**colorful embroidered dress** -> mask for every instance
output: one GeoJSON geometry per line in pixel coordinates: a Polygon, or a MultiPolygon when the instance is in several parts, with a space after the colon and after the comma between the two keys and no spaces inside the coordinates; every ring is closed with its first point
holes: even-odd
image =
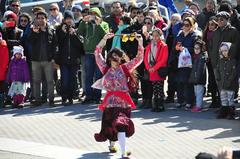
{"type": "MultiPolygon", "coordinates": [[[[109,69],[104,59],[102,56],[102,48],[98,46],[96,47],[95,54],[96,62],[100,70],[104,75],[104,76],[93,84],[92,87],[97,89],[106,90],[107,92],[102,104],[98,107],[102,110],[105,108],[118,107],[126,108],[132,106],[130,107],[135,108],[135,106],[128,92],[129,90],[127,85],[127,81],[126,76],[122,68],[123,67],[114,68],[110,67],[109,69]],[[107,72],[105,73],[106,68],[107,72]]],[[[140,65],[143,60],[144,52],[144,48],[142,47],[138,47],[138,53],[136,57],[130,61],[124,64],[129,71],[131,73],[136,67],[140,65]]]]}

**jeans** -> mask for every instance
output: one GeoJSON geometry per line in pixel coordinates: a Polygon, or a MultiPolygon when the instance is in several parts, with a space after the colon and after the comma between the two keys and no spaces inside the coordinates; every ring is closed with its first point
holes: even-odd
{"type": "Polygon", "coordinates": [[[234,104],[234,93],[235,95],[234,91],[226,90],[221,90],[220,93],[221,102],[222,106],[233,106],[234,104]]]}
{"type": "Polygon", "coordinates": [[[85,55],[82,55],[81,58],[81,69],[80,67],[81,71],[81,86],[83,90],[83,92],[86,92],[85,79],[86,79],[85,64],[85,55]]]}
{"type": "Polygon", "coordinates": [[[194,90],[196,101],[196,106],[201,108],[203,105],[203,100],[204,90],[204,88],[205,90],[204,85],[194,85],[194,90]]]}
{"type": "Polygon", "coordinates": [[[78,66],[72,65],[62,64],[64,65],[60,65],[61,77],[61,95],[63,99],[72,99],[74,94],[77,82],[76,78],[77,78],[76,76],[78,68],[78,66]]]}
{"type": "Polygon", "coordinates": [[[91,87],[94,82],[102,77],[102,74],[99,69],[96,63],[94,54],[86,54],[85,57],[85,74],[86,76],[85,81],[86,95],[86,99],[95,99],[97,100],[101,98],[101,91],[102,90],[94,89],[91,87]]]}
{"type": "Polygon", "coordinates": [[[40,92],[40,86],[43,81],[42,78],[42,74],[41,72],[43,71],[46,78],[47,84],[48,93],[49,97],[49,101],[53,101],[54,99],[54,90],[53,73],[53,67],[52,62],[44,61],[40,62],[36,61],[32,61],[32,67],[33,85],[33,96],[35,97],[36,101],[41,101],[40,92]]]}

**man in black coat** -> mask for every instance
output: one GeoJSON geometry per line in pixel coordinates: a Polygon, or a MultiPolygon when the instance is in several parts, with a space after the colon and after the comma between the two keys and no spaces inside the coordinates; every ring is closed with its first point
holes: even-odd
{"type": "Polygon", "coordinates": [[[47,25],[47,13],[43,11],[41,11],[36,14],[36,19],[35,23],[31,29],[29,36],[29,41],[31,42],[32,48],[31,60],[32,66],[33,89],[33,96],[35,97],[34,106],[38,106],[42,104],[43,101],[41,100],[40,93],[40,85],[42,82],[42,75],[41,71],[43,71],[45,75],[47,82],[49,104],[50,106],[54,106],[54,89],[53,74],[53,70],[54,56],[56,49],[55,38],[55,34],[54,30],[47,25]]]}
{"type": "Polygon", "coordinates": [[[77,85],[77,80],[76,75],[80,64],[80,60],[81,54],[83,54],[84,53],[82,41],[80,35],[76,33],[75,29],[74,28],[74,20],[73,13],[70,11],[65,11],[64,16],[63,23],[59,26],[58,26],[56,30],[56,34],[57,44],[59,49],[56,57],[56,63],[60,65],[61,77],[61,88],[62,104],[65,105],[73,104],[73,98],[75,90],[77,85]],[[65,101],[68,100],[68,103],[65,101]]]}

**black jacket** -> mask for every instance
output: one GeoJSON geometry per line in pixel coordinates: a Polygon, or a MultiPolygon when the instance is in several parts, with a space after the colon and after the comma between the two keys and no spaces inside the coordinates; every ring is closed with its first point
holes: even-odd
{"type": "Polygon", "coordinates": [[[197,84],[204,85],[206,84],[206,64],[207,56],[205,52],[203,53],[202,53],[198,55],[194,55],[193,59],[193,63],[191,72],[189,80],[189,82],[194,84],[197,85],[197,84]]]}
{"type": "MultiPolygon", "coordinates": [[[[38,33],[34,32],[31,28],[31,30],[28,38],[31,43],[32,47],[32,51],[31,58],[32,61],[40,61],[41,53],[41,48],[40,50],[41,44],[40,37],[40,33],[38,33]]],[[[47,55],[48,61],[54,60],[53,59],[56,49],[55,34],[55,33],[54,29],[53,29],[48,26],[47,26],[46,30],[47,34],[47,40],[46,38],[47,46],[47,55]]]]}
{"type": "Polygon", "coordinates": [[[83,39],[80,35],[76,33],[72,34],[68,33],[65,33],[62,29],[63,24],[56,28],[56,40],[58,48],[58,52],[56,52],[55,59],[56,63],[61,64],[67,64],[76,65],[80,64],[80,58],[83,53],[84,55],[83,43],[83,39]]]}
{"type": "Polygon", "coordinates": [[[210,43],[211,45],[208,46],[209,52],[209,57],[211,60],[211,61],[213,68],[216,68],[216,66],[219,60],[219,49],[222,42],[228,42],[232,43],[229,53],[230,57],[234,59],[236,59],[238,53],[239,37],[239,33],[235,27],[233,27],[229,24],[223,29],[219,28],[214,32],[213,37],[210,43]]]}
{"type": "Polygon", "coordinates": [[[235,91],[238,85],[237,76],[236,64],[236,60],[235,59],[225,58],[221,58],[219,61],[215,74],[216,76],[216,80],[219,88],[222,89],[226,90],[235,91]]]}

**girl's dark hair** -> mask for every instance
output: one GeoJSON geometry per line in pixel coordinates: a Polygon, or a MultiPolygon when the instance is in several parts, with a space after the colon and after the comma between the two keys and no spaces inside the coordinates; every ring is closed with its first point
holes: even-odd
{"type": "MultiPolygon", "coordinates": [[[[29,23],[33,22],[32,21],[32,20],[31,16],[27,13],[26,12],[22,13],[19,17],[19,22],[21,18],[22,17],[23,17],[27,18],[29,23]]],[[[19,23],[19,24],[20,24],[21,23],[19,23]]]]}
{"type": "MultiPolygon", "coordinates": [[[[114,60],[113,55],[113,53],[120,57],[121,59],[124,54],[125,54],[124,51],[118,48],[114,48],[111,50],[110,51],[107,55],[106,63],[108,67],[111,67],[111,61],[114,60]]],[[[122,60],[120,64],[122,64],[126,62],[125,60],[122,60]]]]}
{"type": "Polygon", "coordinates": [[[130,25],[132,21],[132,19],[128,16],[124,16],[119,19],[122,20],[125,25],[128,24],[126,25],[130,25]]]}
{"type": "Polygon", "coordinates": [[[197,41],[193,44],[195,45],[199,45],[201,48],[201,52],[205,52],[206,50],[206,44],[203,40],[199,39],[197,39],[197,41]]]}

